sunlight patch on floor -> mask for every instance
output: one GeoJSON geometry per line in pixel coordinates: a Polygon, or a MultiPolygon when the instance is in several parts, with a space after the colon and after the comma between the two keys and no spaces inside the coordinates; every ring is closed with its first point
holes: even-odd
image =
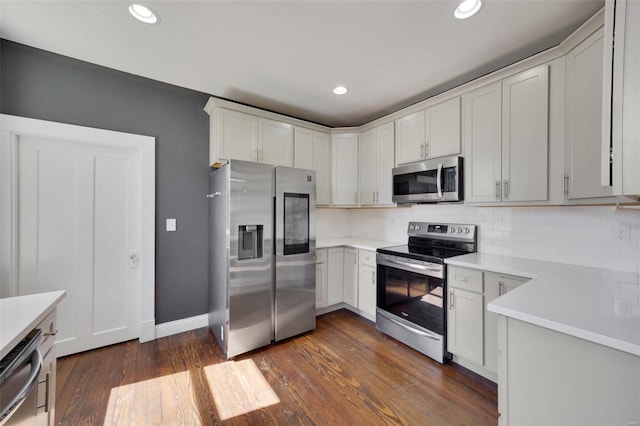
{"type": "Polygon", "coordinates": [[[230,418],[280,403],[279,399],[252,359],[238,361],[229,361],[204,367],[205,372],[218,414],[223,421],[230,418]]]}
{"type": "Polygon", "coordinates": [[[185,371],[120,386],[111,389],[104,423],[106,425],[134,425],[138,424],[153,425],[202,424],[194,396],[190,372],[185,371]]]}

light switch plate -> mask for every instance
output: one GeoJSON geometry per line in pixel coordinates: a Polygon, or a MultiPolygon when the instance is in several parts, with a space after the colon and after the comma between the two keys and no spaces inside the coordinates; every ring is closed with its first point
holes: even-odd
{"type": "Polygon", "coordinates": [[[176,220],[175,218],[168,218],[170,219],[166,219],[166,230],[167,232],[171,232],[176,231],[177,227],[176,220]]]}

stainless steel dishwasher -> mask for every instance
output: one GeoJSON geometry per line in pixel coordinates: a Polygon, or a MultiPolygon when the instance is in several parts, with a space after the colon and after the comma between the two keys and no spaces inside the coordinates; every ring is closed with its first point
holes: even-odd
{"type": "Polygon", "coordinates": [[[13,426],[18,425],[22,426],[37,425],[38,407],[38,388],[39,378],[43,365],[43,359],[40,350],[40,346],[42,339],[42,330],[34,329],[7,354],[0,362],[0,426],[13,426]]]}

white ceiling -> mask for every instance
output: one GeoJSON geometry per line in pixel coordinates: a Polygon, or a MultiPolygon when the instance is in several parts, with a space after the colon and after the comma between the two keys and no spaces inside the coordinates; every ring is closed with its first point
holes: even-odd
{"type": "Polygon", "coordinates": [[[483,7],[475,17],[462,21],[452,17],[457,0],[405,1],[229,1],[141,0],[160,16],[160,24],[146,25],[134,20],[128,13],[128,1],[29,1],[1,0],[0,5],[0,37],[82,60],[334,127],[360,125],[543,50],[556,45],[603,6],[603,0],[483,0],[483,7]],[[348,95],[336,96],[331,91],[338,83],[349,87],[348,95]]]}

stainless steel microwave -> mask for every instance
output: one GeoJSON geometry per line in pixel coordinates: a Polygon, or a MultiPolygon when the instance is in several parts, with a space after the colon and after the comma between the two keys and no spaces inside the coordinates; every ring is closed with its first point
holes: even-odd
{"type": "Polygon", "coordinates": [[[393,203],[423,203],[463,201],[463,158],[458,156],[431,159],[394,168],[392,173],[393,177],[393,203]]]}

